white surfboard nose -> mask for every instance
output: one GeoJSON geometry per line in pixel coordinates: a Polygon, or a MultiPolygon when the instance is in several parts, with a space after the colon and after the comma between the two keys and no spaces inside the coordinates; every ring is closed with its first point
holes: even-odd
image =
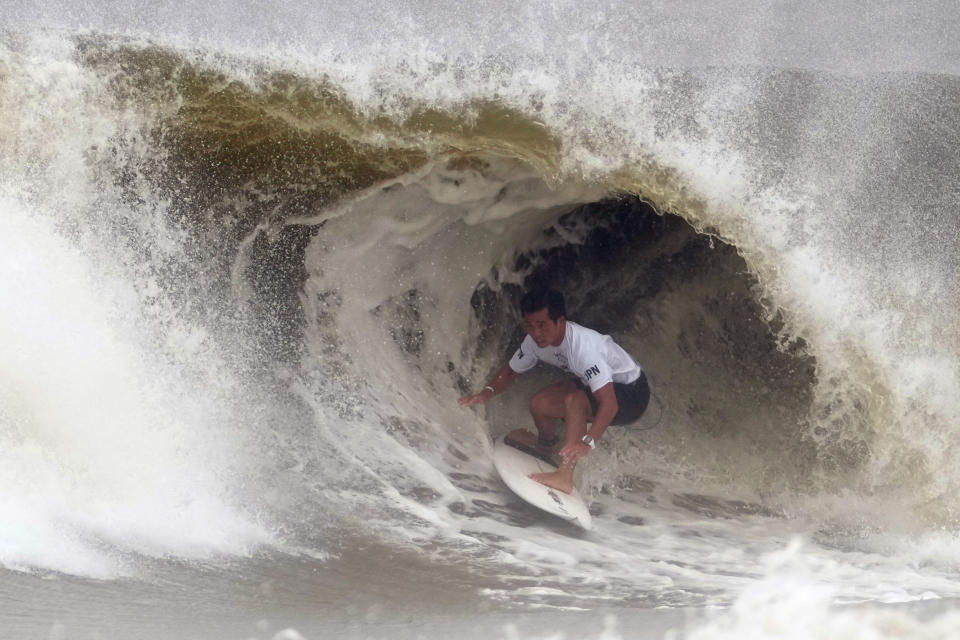
{"type": "Polygon", "coordinates": [[[589,509],[576,488],[569,495],[542,484],[530,478],[530,474],[556,471],[556,466],[507,444],[503,435],[495,439],[493,447],[493,461],[495,467],[507,486],[522,499],[540,509],[574,523],[586,530],[592,530],[593,524],[589,509]]]}

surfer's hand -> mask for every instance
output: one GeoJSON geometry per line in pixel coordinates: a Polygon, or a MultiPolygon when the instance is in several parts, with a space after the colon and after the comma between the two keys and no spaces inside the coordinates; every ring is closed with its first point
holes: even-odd
{"type": "Polygon", "coordinates": [[[490,396],[487,393],[483,392],[481,393],[468,396],[461,397],[458,401],[460,405],[467,406],[475,404],[484,404],[489,401],[490,396]]]}
{"type": "Polygon", "coordinates": [[[565,446],[561,450],[559,454],[566,464],[574,464],[591,450],[590,446],[582,442],[575,442],[565,446]]]}

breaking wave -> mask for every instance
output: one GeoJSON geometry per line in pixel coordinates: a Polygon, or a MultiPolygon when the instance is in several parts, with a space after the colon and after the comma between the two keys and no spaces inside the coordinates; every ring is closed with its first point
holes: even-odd
{"type": "Polygon", "coordinates": [[[396,62],[254,56],[95,34],[5,34],[0,45],[0,177],[3,356],[0,360],[0,511],[13,526],[0,535],[0,560],[6,567],[110,576],[132,571],[139,557],[244,555],[265,545],[327,554],[355,532],[491,561],[490,542],[525,523],[522,513],[492,503],[486,436],[525,423],[525,398],[550,372],[535,373],[482,415],[458,408],[457,395],[478,388],[521,336],[515,303],[525,284],[545,281],[566,291],[571,319],[613,335],[639,359],[652,379],[658,405],[644,431],[614,431],[580,480],[599,503],[644,490],[695,510],[800,516],[822,520],[824,536],[849,542],[865,520],[882,530],[925,532],[956,521],[958,370],[955,191],[958,84],[951,75],[846,75],[798,69],[644,67],[599,58],[590,69],[566,60],[416,53],[396,62]]]}

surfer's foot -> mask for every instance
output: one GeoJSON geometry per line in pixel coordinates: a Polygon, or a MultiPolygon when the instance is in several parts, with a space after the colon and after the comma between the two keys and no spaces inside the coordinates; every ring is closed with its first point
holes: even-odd
{"type": "Polygon", "coordinates": [[[573,482],[572,477],[561,469],[555,472],[532,474],[528,477],[542,484],[563,492],[567,494],[571,494],[573,489],[573,482]]]}

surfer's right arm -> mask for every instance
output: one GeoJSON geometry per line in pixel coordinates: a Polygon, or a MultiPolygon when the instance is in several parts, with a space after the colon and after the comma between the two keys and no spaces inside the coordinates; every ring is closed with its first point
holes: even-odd
{"type": "Polygon", "coordinates": [[[467,406],[479,403],[484,404],[490,400],[493,396],[505,390],[511,385],[518,374],[508,364],[501,368],[492,380],[485,386],[483,390],[476,394],[462,397],[459,400],[459,404],[467,406]]]}

